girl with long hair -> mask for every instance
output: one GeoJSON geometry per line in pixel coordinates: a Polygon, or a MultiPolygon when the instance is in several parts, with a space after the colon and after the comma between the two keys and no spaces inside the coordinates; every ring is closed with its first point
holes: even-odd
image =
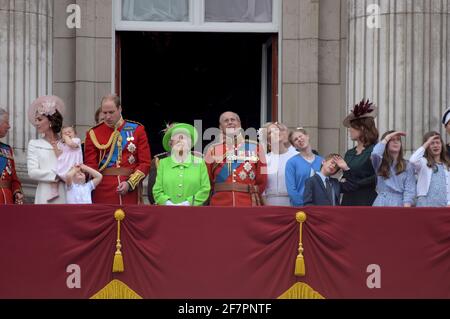
{"type": "Polygon", "coordinates": [[[417,207],[441,207],[450,206],[450,161],[447,155],[441,135],[438,132],[432,131],[425,134],[423,138],[423,145],[411,156],[410,161],[413,166],[418,177],[417,182],[417,207]]]}
{"type": "Polygon", "coordinates": [[[414,204],[416,189],[414,170],[412,166],[408,161],[404,159],[403,149],[401,137],[406,135],[405,133],[391,130],[387,132],[382,136],[382,140],[375,146],[372,152],[371,158],[373,166],[377,174],[377,185],[376,190],[378,194],[373,205],[373,206],[410,207],[414,204]]]}

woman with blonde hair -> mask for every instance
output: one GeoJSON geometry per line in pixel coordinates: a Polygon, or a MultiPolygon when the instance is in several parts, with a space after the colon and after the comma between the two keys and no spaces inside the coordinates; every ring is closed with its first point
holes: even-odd
{"type": "Polygon", "coordinates": [[[281,123],[275,122],[269,122],[264,125],[262,130],[263,134],[263,139],[267,144],[268,155],[266,155],[267,167],[267,173],[268,177],[266,189],[263,195],[266,205],[277,206],[290,206],[290,200],[286,186],[285,175],[285,170],[287,161],[298,153],[289,141],[289,130],[287,126],[281,123]]]}

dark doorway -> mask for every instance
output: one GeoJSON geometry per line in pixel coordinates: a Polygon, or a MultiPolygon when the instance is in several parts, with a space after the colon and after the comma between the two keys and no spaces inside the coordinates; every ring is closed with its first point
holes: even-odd
{"type": "MultiPolygon", "coordinates": [[[[218,127],[218,118],[223,111],[232,110],[239,114],[244,128],[252,127],[259,128],[261,119],[261,85],[262,47],[272,36],[271,34],[213,33],[184,33],[140,32],[120,32],[120,67],[121,91],[124,117],[142,123],[146,127],[153,156],[163,151],[161,143],[163,130],[167,122],[185,122],[193,124],[195,120],[203,120],[202,126],[204,130],[210,127],[218,127]]],[[[210,141],[203,141],[203,146],[207,145],[210,141]]]]}

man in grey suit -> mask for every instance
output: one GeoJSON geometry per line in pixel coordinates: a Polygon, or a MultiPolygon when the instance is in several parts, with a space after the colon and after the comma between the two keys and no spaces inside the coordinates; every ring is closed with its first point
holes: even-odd
{"type": "Polygon", "coordinates": [[[344,159],[339,154],[330,154],[323,160],[320,172],[316,172],[316,174],[308,179],[306,181],[304,193],[304,206],[340,206],[340,194],[343,193],[350,192],[356,188],[356,184],[352,180],[350,169],[344,159]],[[346,181],[339,181],[338,179],[331,177],[331,176],[336,174],[341,169],[350,173],[346,181]]]}

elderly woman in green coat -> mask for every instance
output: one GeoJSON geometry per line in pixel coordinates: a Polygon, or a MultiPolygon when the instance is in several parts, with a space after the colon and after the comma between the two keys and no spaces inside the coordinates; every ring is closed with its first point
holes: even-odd
{"type": "Polygon", "coordinates": [[[190,151],[197,140],[198,134],[195,128],[191,125],[183,123],[177,123],[170,127],[165,134],[163,138],[163,146],[165,150],[171,153],[171,155],[159,161],[157,172],[156,181],[152,191],[156,205],[183,206],[200,206],[204,204],[209,197],[210,191],[210,183],[206,165],[202,158],[194,155],[190,151]]]}

